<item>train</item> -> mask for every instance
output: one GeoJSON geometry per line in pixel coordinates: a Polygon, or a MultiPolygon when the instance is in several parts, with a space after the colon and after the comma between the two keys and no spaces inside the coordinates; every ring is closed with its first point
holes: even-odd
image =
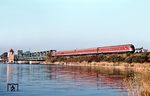
{"type": "Polygon", "coordinates": [[[133,44],[126,44],[124,45],[120,45],[112,46],[98,47],[92,48],[82,49],[76,50],[62,51],[51,52],[50,55],[54,57],[59,56],[74,56],[87,55],[102,54],[106,54],[121,53],[134,53],[135,52],[135,48],[133,44]]]}

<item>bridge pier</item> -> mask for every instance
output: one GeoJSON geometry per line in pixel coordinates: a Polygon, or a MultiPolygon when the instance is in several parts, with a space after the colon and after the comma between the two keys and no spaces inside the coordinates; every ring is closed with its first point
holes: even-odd
{"type": "Polygon", "coordinates": [[[29,64],[29,61],[16,61],[17,64],[29,64]]]}
{"type": "Polygon", "coordinates": [[[29,61],[29,64],[41,64],[43,62],[41,61],[29,61]]]}
{"type": "Polygon", "coordinates": [[[45,62],[43,61],[16,61],[17,64],[45,64],[45,62]]]}

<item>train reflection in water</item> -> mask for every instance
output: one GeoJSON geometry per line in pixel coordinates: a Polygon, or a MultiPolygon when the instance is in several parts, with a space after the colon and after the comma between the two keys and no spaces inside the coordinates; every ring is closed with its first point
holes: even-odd
{"type": "Polygon", "coordinates": [[[74,66],[52,65],[32,65],[22,64],[20,65],[16,64],[10,65],[0,64],[0,96],[31,96],[40,96],[44,95],[49,96],[61,96],[59,95],[68,96],[92,96],[90,95],[97,96],[146,96],[150,96],[150,80],[149,82],[150,77],[149,72],[146,72],[142,74],[136,73],[134,71],[130,70],[121,71],[117,69],[100,68],[94,67],[84,67],[74,66]],[[19,84],[19,92],[12,92],[11,95],[7,92],[5,87],[6,87],[7,82],[13,82],[11,81],[16,82],[19,84]]]}
{"type": "Polygon", "coordinates": [[[60,78],[65,80],[69,79],[73,79],[77,82],[83,82],[81,83],[87,86],[85,87],[97,86],[98,89],[103,87],[106,86],[115,89],[115,88],[118,89],[118,88],[123,90],[121,91],[127,91],[126,88],[126,86],[124,82],[123,81],[125,78],[133,76],[134,78],[134,72],[130,70],[127,72],[123,72],[118,69],[113,69],[97,68],[97,69],[93,67],[87,67],[71,66],[67,66],[63,67],[50,67],[48,70],[53,73],[56,73],[56,76],[52,79],[56,78],[54,79],[60,79],[60,78]],[[61,77],[57,76],[60,75],[61,75],[61,77]]]}
{"type": "Polygon", "coordinates": [[[106,90],[107,92],[107,89],[119,89],[121,93],[122,92],[127,92],[128,94],[128,96],[150,96],[150,90],[149,92],[150,86],[150,76],[148,72],[140,73],[136,73],[132,70],[128,69],[126,71],[122,71],[118,69],[101,68],[89,67],[71,66],[65,66],[61,67],[63,66],[59,67],[51,67],[48,69],[49,71],[57,74],[55,77],[55,79],[64,78],[62,79],[69,81],[67,80],[72,79],[76,81],[74,82],[79,82],[85,87],[89,87],[97,86],[97,90],[106,90]],[[58,74],[62,76],[60,78],[58,75],[58,74]]]}

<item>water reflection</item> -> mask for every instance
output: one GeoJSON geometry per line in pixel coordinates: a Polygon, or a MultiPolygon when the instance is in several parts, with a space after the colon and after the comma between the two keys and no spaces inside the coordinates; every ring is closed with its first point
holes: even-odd
{"type": "Polygon", "coordinates": [[[118,69],[100,68],[93,67],[89,67],[71,66],[65,66],[67,67],[62,66],[64,67],[59,67],[52,69],[54,70],[60,74],[62,75],[66,74],[65,75],[64,77],[71,78],[75,80],[77,82],[82,82],[82,87],[85,83],[86,85],[86,87],[97,86],[98,91],[99,90],[102,90],[103,88],[107,90],[108,89],[119,89],[121,93],[122,92],[127,92],[128,94],[128,96],[150,96],[150,72],[135,73],[134,71],[130,69],[126,69],[125,71],[122,71],[118,69]]]}
{"type": "Polygon", "coordinates": [[[123,91],[125,91],[125,86],[123,83],[123,79],[129,76],[132,76],[133,72],[133,71],[128,72],[126,73],[116,69],[111,70],[109,69],[99,68],[95,69],[97,68],[87,67],[83,67],[71,66],[73,67],[68,66],[64,67],[65,66],[61,67],[53,67],[47,70],[51,70],[51,72],[56,74],[55,72],[57,72],[57,80],[58,79],[72,79],[77,82],[82,82],[82,84],[86,84],[87,87],[89,87],[93,85],[96,85],[99,90],[98,86],[99,87],[101,88],[102,86],[105,87],[105,86],[115,89],[115,88],[118,89],[124,89],[123,91]]]}
{"type": "Polygon", "coordinates": [[[13,76],[13,67],[12,69],[13,66],[9,64],[7,66],[7,82],[8,84],[11,80],[12,82],[13,76]]]}
{"type": "Polygon", "coordinates": [[[150,86],[150,76],[149,72],[143,72],[143,74],[135,73],[134,71],[127,69],[125,71],[121,71],[117,69],[102,68],[92,67],[69,66],[55,65],[29,65],[25,64],[19,65],[15,64],[11,65],[0,64],[0,96],[37,96],[35,95],[42,96],[94,96],[150,96],[150,90],[149,92],[150,86]],[[20,91],[16,93],[10,93],[6,91],[6,84],[9,82],[18,83],[20,86],[20,91]]]}

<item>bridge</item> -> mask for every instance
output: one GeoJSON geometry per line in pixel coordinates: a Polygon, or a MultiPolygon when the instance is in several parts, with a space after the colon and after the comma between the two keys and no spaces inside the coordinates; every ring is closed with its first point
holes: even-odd
{"type": "Polygon", "coordinates": [[[45,61],[47,58],[48,53],[55,52],[57,51],[55,50],[44,51],[38,52],[33,52],[27,51],[23,53],[21,50],[18,50],[18,54],[16,55],[15,56],[15,61],[45,61]]]}

